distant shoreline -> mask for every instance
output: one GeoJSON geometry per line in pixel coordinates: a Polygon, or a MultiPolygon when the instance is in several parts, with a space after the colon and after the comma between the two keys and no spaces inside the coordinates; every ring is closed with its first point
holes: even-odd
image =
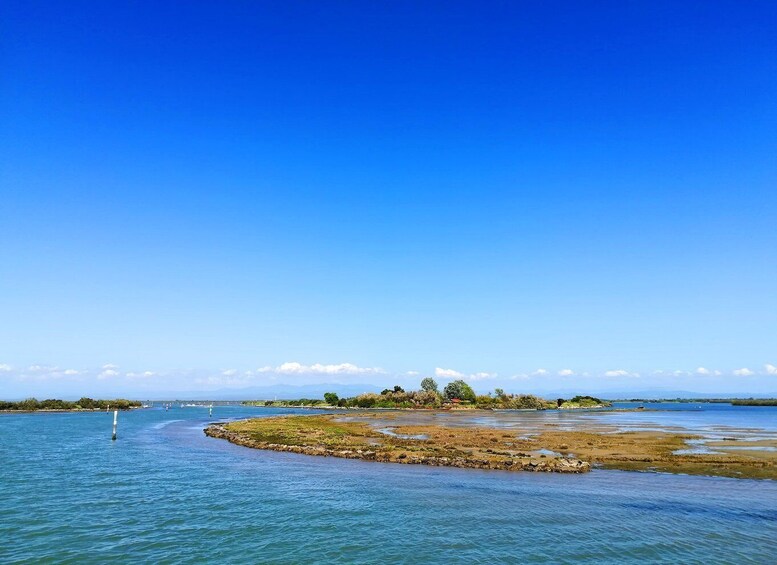
{"type": "Polygon", "coordinates": [[[20,413],[41,412],[89,412],[115,410],[127,410],[141,408],[143,405],[141,401],[117,398],[113,399],[94,399],[87,397],[83,397],[76,401],[69,401],[58,399],[47,399],[39,401],[35,398],[29,398],[18,402],[0,401],[0,412],[20,413]]]}
{"type": "Polygon", "coordinates": [[[0,413],[7,414],[18,414],[41,413],[88,413],[111,412],[114,410],[125,411],[129,411],[142,409],[144,408],[141,406],[126,408],[112,408],[108,410],[95,408],[96,409],[36,409],[32,410],[12,409],[0,409],[0,413]]]}

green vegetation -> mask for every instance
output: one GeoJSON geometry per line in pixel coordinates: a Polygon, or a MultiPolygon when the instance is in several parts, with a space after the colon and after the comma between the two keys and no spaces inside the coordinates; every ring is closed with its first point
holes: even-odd
{"type": "Polygon", "coordinates": [[[777,398],[765,399],[757,399],[751,398],[749,399],[735,399],[731,400],[731,405],[742,406],[777,406],[777,398]]]}
{"type": "Polygon", "coordinates": [[[558,399],[557,404],[559,408],[564,409],[587,408],[591,408],[608,407],[612,405],[610,402],[591,396],[576,396],[569,400],[558,399]]]}
{"type": "Polygon", "coordinates": [[[462,408],[493,410],[525,409],[538,410],[561,408],[568,409],[612,406],[609,402],[590,396],[576,396],[569,400],[550,401],[530,394],[509,394],[500,388],[495,389],[494,394],[476,395],[471,386],[461,379],[448,383],[440,394],[437,383],[431,376],[421,380],[421,390],[407,391],[398,385],[382,390],[380,394],[374,393],[365,393],[354,397],[340,398],[335,392],[326,392],[323,399],[314,399],[251,401],[244,402],[245,405],[278,407],[338,408],[383,409],[419,409],[462,408]]]}
{"type": "Polygon", "coordinates": [[[476,396],[472,388],[463,380],[455,380],[446,385],[443,392],[446,399],[450,401],[457,401],[476,402],[476,396]]]}
{"type": "Polygon", "coordinates": [[[434,379],[430,377],[425,377],[421,382],[421,388],[423,391],[430,392],[438,393],[438,383],[434,379]]]}
{"type": "Polygon", "coordinates": [[[497,389],[495,396],[487,395],[476,396],[476,407],[480,409],[505,409],[540,410],[556,408],[556,403],[541,398],[534,395],[522,394],[515,395],[511,394],[506,394],[502,389],[497,389]]]}
{"type": "Polygon", "coordinates": [[[326,403],[332,406],[336,406],[339,402],[339,398],[337,394],[332,392],[328,392],[324,394],[324,399],[326,403]]]}
{"type": "Polygon", "coordinates": [[[242,403],[243,405],[277,407],[321,407],[323,408],[330,407],[325,400],[317,399],[313,399],[301,398],[303,399],[289,400],[266,400],[246,401],[242,403]]]}
{"type": "Polygon", "coordinates": [[[40,401],[34,398],[29,398],[18,402],[0,401],[0,410],[9,411],[28,411],[51,410],[71,411],[86,410],[105,410],[109,408],[121,410],[126,410],[141,407],[141,402],[132,400],[121,399],[103,400],[97,400],[86,397],[84,397],[77,401],[68,401],[57,399],[47,399],[40,401]]]}
{"type": "Polygon", "coordinates": [[[624,400],[628,402],[653,403],[684,403],[695,404],[714,403],[729,404],[740,406],[773,406],[777,405],[777,398],[687,398],[655,399],[631,398],[624,400]]]}

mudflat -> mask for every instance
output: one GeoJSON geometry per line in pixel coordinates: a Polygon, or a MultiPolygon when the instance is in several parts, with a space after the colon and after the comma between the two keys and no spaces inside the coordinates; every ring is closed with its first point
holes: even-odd
{"type": "Polygon", "coordinates": [[[777,479],[777,440],[750,442],[721,442],[707,450],[693,450],[694,442],[704,441],[704,437],[679,431],[624,431],[614,426],[580,420],[574,426],[545,423],[540,427],[527,426],[526,430],[500,428],[461,422],[453,418],[448,422],[431,421],[428,410],[420,417],[415,411],[393,412],[359,412],[345,415],[333,414],[281,416],[213,424],[204,429],[207,435],[252,448],[383,462],[518,471],[584,473],[595,467],[635,471],[650,471],[744,478],[777,479]]]}

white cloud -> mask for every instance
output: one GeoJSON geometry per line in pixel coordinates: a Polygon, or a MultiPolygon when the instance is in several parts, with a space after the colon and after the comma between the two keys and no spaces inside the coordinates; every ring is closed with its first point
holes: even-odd
{"type": "Polygon", "coordinates": [[[103,380],[109,378],[114,377],[119,375],[119,372],[117,370],[108,368],[102,371],[97,375],[98,380],[103,380]]]}
{"type": "Polygon", "coordinates": [[[704,367],[698,367],[695,371],[696,374],[701,375],[708,375],[712,374],[710,370],[704,367]]]}
{"type": "Polygon", "coordinates": [[[479,380],[483,380],[495,378],[497,375],[496,373],[480,372],[473,374],[469,376],[470,379],[475,381],[479,380]]]}
{"type": "Polygon", "coordinates": [[[549,372],[546,369],[542,368],[540,368],[530,374],[537,376],[545,375],[549,372]]]}
{"type": "Polygon", "coordinates": [[[273,371],[273,367],[269,366],[264,366],[255,370],[258,373],[266,373],[271,372],[273,371]]]}
{"type": "Polygon", "coordinates": [[[409,376],[416,376],[420,374],[418,371],[407,371],[405,374],[409,376]]]}
{"type": "Polygon", "coordinates": [[[194,382],[198,384],[202,384],[212,386],[217,386],[221,387],[226,386],[233,386],[244,387],[247,383],[245,379],[239,376],[226,376],[221,374],[219,375],[196,378],[194,382]]]}
{"type": "Polygon", "coordinates": [[[28,367],[26,371],[38,373],[47,372],[53,372],[58,370],[58,367],[54,366],[51,366],[34,364],[28,367]]]}
{"type": "Polygon", "coordinates": [[[777,375],[777,366],[768,363],[764,365],[765,372],[770,375],[777,375]]]}
{"type": "Polygon", "coordinates": [[[467,379],[475,381],[482,380],[497,378],[497,373],[482,372],[478,372],[467,375],[461,372],[451,369],[444,369],[439,367],[435,369],[435,376],[442,378],[463,379],[467,379]]]}
{"type": "Polygon", "coordinates": [[[80,374],[79,373],[79,371],[72,369],[68,369],[64,371],[64,375],[71,376],[80,374]]]}
{"type": "Polygon", "coordinates": [[[754,372],[748,368],[741,368],[736,370],[735,371],[734,369],[733,374],[737,376],[750,376],[754,374],[754,372]]]}
{"type": "Polygon", "coordinates": [[[574,371],[570,369],[565,369],[558,371],[558,375],[561,376],[569,376],[574,375],[574,371]]]}
{"type": "Polygon", "coordinates": [[[9,372],[13,369],[12,368],[10,365],[6,364],[0,364],[0,372],[9,372]]]}
{"type": "Polygon", "coordinates": [[[119,368],[118,366],[114,364],[109,363],[102,366],[103,371],[104,370],[115,370],[119,368]]]}
{"type": "Polygon", "coordinates": [[[529,380],[529,375],[524,373],[519,373],[521,374],[516,374],[510,377],[510,380],[519,380],[523,381],[524,380],[529,380]]]}
{"type": "Polygon", "coordinates": [[[148,378],[153,376],[157,373],[155,373],[151,371],[144,371],[142,372],[128,372],[124,375],[129,378],[148,378]]]}
{"type": "Polygon", "coordinates": [[[307,366],[296,362],[287,362],[275,368],[274,372],[281,374],[310,374],[333,375],[382,374],[386,372],[379,368],[364,368],[350,363],[332,364],[323,365],[319,363],[307,366]]]}
{"type": "Polygon", "coordinates": [[[616,370],[609,370],[604,373],[604,377],[639,377],[639,373],[634,372],[634,373],[621,369],[616,370]]]}
{"type": "Polygon", "coordinates": [[[220,373],[224,376],[229,377],[236,375],[238,372],[237,370],[233,369],[226,369],[228,370],[224,370],[220,373]]]}
{"type": "Polygon", "coordinates": [[[462,378],[466,375],[452,369],[444,369],[439,367],[435,369],[435,374],[437,377],[448,378],[462,378]]]}

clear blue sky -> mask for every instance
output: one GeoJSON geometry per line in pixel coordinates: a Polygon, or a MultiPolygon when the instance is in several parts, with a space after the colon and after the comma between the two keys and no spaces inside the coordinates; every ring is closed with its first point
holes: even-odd
{"type": "Polygon", "coordinates": [[[6,397],[64,389],[87,393],[90,381],[188,390],[287,382],[416,382],[416,374],[465,375],[483,389],[506,383],[516,391],[558,386],[777,391],[777,296],[777,3],[773,2],[169,2],[6,2],[0,26],[0,372],[6,397]]]}

